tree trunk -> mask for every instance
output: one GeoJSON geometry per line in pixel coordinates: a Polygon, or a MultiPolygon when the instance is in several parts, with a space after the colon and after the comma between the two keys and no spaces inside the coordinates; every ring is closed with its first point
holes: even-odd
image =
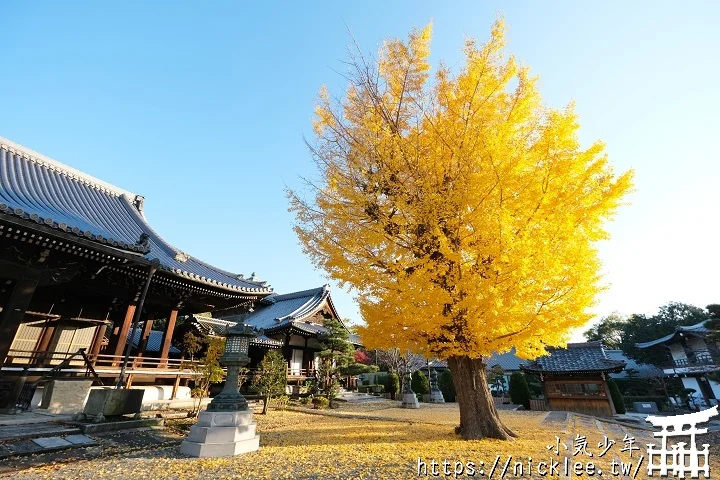
{"type": "Polygon", "coordinates": [[[460,424],[458,431],[464,439],[473,439],[492,438],[508,440],[516,436],[513,432],[503,425],[500,419],[489,389],[485,374],[485,365],[482,359],[474,359],[467,356],[453,356],[448,359],[448,365],[451,371],[456,390],[456,395],[460,410],[460,424]]]}

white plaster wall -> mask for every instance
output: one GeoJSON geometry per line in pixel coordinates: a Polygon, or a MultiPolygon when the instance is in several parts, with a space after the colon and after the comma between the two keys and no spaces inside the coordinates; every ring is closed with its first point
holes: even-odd
{"type": "Polygon", "coordinates": [[[695,352],[706,352],[708,349],[706,344],[703,339],[699,338],[688,338],[687,342],[689,347],[695,352]]]}
{"type": "Polygon", "coordinates": [[[674,360],[685,360],[688,358],[687,357],[683,348],[681,344],[677,343],[674,343],[669,345],[669,349],[674,360]]]}
{"type": "Polygon", "coordinates": [[[713,391],[714,395],[716,399],[720,399],[720,383],[710,380],[709,383],[713,391]]]}

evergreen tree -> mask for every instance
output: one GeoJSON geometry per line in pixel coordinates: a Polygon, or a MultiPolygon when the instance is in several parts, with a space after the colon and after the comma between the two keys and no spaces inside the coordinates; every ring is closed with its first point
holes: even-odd
{"type": "Polygon", "coordinates": [[[526,410],[530,410],[530,400],[531,396],[529,387],[524,375],[519,372],[514,372],[510,377],[509,392],[512,404],[522,405],[526,410]]]}
{"type": "Polygon", "coordinates": [[[429,382],[426,376],[422,370],[417,370],[412,373],[411,386],[413,390],[416,394],[425,394],[429,393],[429,382]]]}
{"type": "Polygon", "coordinates": [[[263,413],[266,413],[269,400],[273,397],[285,394],[287,382],[287,362],[279,350],[271,349],[265,355],[259,365],[251,384],[253,389],[266,396],[263,413]]]}
{"type": "MultiPolygon", "coordinates": [[[[349,332],[339,320],[331,318],[323,320],[327,332],[319,336],[320,345],[322,349],[319,353],[320,363],[317,374],[318,378],[318,389],[329,400],[329,406],[333,407],[333,401],[339,391],[339,381],[341,376],[353,373],[355,368],[354,347],[349,341],[349,332]]],[[[368,368],[364,364],[361,369],[368,368]]]]}

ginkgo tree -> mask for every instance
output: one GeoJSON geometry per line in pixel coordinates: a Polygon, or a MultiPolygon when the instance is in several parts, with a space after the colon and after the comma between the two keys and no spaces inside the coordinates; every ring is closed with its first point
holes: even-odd
{"type": "Polygon", "coordinates": [[[545,352],[545,347],[565,344],[570,329],[584,325],[591,317],[586,311],[600,290],[599,263],[595,242],[608,237],[603,225],[614,214],[632,185],[632,172],[615,175],[599,141],[583,149],[578,139],[579,123],[571,105],[558,111],[542,104],[535,76],[505,52],[505,25],[501,19],[494,24],[489,41],[481,46],[470,40],[465,42],[463,66],[456,72],[441,65],[432,76],[429,61],[431,26],[411,32],[407,41],[387,40],[374,61],[358,50],[350,55],[349,87],[342,97],[334,97],[323,87],[316,106],[315,137],[307,143],[318,167],[318,180],[308,179],[309,192],[289,191],[290,209],[296,213],[296,232],[307,254],[334,279],[355,289],[365,325],[361,332],[366,348],[397,348],[447,360],[454,379],[461,416],[458,431],[467,439],[490,437],[505,439],[515,435],[500,422],[485,378],[485,356],[515,348],[519,356],[530,359],[545,352]]]}

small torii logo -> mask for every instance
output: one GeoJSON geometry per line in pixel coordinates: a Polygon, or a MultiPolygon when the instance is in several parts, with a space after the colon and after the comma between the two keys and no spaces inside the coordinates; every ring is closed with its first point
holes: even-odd
{"type": "Polygon", "coordinates": [[[699,412],[665,417],[647,416],[646,421],[657,427],[662,427],[661,432],[656,432],[652,435],[661,438],[661,446],[657,449],[655,444],[648,444],[648,475],[652,476],[653,472],[657,472],[662,476],[672,475],[683,478],[688,474],[693,478],[698,478],[700,473],[709,479],[709,444],[702,444],[703,449],[698,449],[696,443],[696,435],[707,433],[707,428],[698,429],[695,424],[708,422],[710,418],[718,415],[718,406],[713,407],[699,412]],[[686,448],[688,442],[679,442],[668,447],[667,441],[669,437],[689,437],[689,448],[686,448]],[[658,462],[654,463],[655,458],[658,462]]]}

